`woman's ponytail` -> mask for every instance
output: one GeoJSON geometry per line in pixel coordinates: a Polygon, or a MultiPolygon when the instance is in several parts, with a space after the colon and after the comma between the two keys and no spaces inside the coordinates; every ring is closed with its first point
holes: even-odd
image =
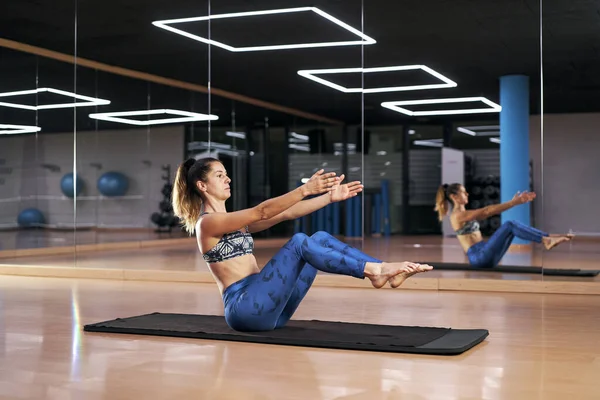
{"type": "Polygon", "coordinates": [[[434,212],[435,210],[438,214],[438,221],[442,221],[445,216],[447,215],[448,211],[448,200],[446,192],[447,186],[446,184],[439,186],[436,196],[434,212]]]}
{"type": "Polygon", "coordinates": [[[180,164],[177,170],[172,195],[172,204],[174,213],[183,223],[185,229],[190,235],[194,233],[196,222],[200,216],[201,210],[202,200],[195,187],[189,181],[190,172],[196,161],[195,159],[187,159],[184,163],[180,164]]]}
{"type": "Polygon", "coordinates": [[[436,196],[435,206],[434,210],[438,212],[438,218],[441,222],[448,213],[450,204],[454,204],[450,196],[458,194],[462,188],[462,184],[458,183],[453,183],[449,185],[445,184],[441,185],[438,189],[436,196]]]}

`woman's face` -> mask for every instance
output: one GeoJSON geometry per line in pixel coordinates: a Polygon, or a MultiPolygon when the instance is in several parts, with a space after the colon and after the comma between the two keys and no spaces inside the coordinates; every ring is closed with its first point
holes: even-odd
{"type": "Polygon", "coordinates": [[[230,185],[231,180],[228,176],[224,166],[218,162],[213,162],[211,165],[211,169],[208,174],[205,182],[198,182],[199,189],[208,196],[221,200],[227,200],[231,195],[231,190],[230,185]]]}

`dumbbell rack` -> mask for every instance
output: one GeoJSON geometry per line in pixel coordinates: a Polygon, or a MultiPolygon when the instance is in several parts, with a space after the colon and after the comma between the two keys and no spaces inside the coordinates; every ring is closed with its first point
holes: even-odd
{"type": "Polygon", "coordinates": [[[158,227],[154,232],[161,233],[171,233],[173,228],[180,224],[179,218],[174,215],[171,201],[172,195],[173,185],[171,182],[171,169],[170,165],[163,165],[162,168],[165,173],[162,177],[165,182],[161,191],[164,198],[159,203],[159,212],[154,212],[151,216],[151,221],[158,227]]]}

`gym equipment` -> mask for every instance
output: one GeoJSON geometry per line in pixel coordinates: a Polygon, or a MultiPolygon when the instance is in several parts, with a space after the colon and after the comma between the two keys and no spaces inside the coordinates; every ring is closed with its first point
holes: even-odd
{"type": "Polygon", "coordinates": [[[282,345],[352,350],[439,355],[457,355],[465,352],[480,343],[489,335],[489,331],[484,329],[457,329],[429,327],[380,325],[337,322],[292,320],[283,328],[265,332],[238,332],[231,329],[222,316],[210,315],[153,313],[127,318],[122,318],[85,325],[84,332],[96,332],[177,337],[282,345]]]}
{"type": "Polygon", "coordinates": [[[61,179],[60,185],[61,191],[66,197],[73,198],[79,195],[83,191],[84,183],[78,174],[75,180],[73,173],[66,173],[61,179]],[[75,185],[75,181],[76,183],[76,188],[75,185]],[[76,193],[73,191],[76,190],[76,193]]]}
{"type": "Polygon", "coordinates": [[[481,186],[473,186],[470,191],[470,193],[473,197],[478,198],[480,198],[482,194],[482,190],[481,186]]]}
{"type": "Polygon", "coordinates": [[[476,209],[481,208],[483,206],[481,201],[479,200],[474,200],[470,201],[470,203],[471,207],[469,208],[476,209]]]}
{"type": "Polygon", "coordinates": [[[129,186],[128,178],[121,173],[112,171],[111,172],[107,172],[100,176],[98,180],[97,185],[98,190],[101,194],[105,196],[110,197],[122,196],[126,194],[129,186]]]}
{"type": "Polygon", "coordinates": [[[497,198],[500,196],[500,192],[498,187],[490,185],[491,186],[485,186],[483,190],[484,196],[489,199],[492,199],[497,198]]]}
{"type": "Polygon", "coordinates": [[[478,267],[474,267],[467,263],[441,263],[435,262],[419,261],[418,263],[428,264],[433,266],[434,270],[447,270],[470,271],[497,273],[518,273],[541,274],[551,276],[566,276],[589,277],[594,277],[600,274],[600,270],[563,269],[546,268],[534,266],[520,266],[500,265],[488,268],[478,267]]]}
{"type": "Polygon", "coordinates": [[[162,179],[166,181],[161,190],[163,196],[163,200],[159,202],[159,208],[160,212],[155,212],[150,216],[150,220],[159,227],[155,232],[161,233],[166,232],[170,233],[174,227],[180,224],[179,218],[174,215],[171,200],[173,185],[170,181],[171,173],[171,165],[163,165],[161,168],[164,172],[162,179]]]}
{"type": "Polygon", "coordinates": [[[480,221],[480,229],[483,233],[484,232],[490,229],[489,228],[490,223],[488,219],[483,219],[485,220],[480,221]]]}
{"type": "Polygon", "coordinates": [[[42,212],[35,208],[29,208],[22,210],[19,214],[17,218],[17,222],[20,227],[27,228],[39,227],[46,223],[45,218],[42,212]]]}
{"type": "MultiPolygon", "coordinates": [[[[169,197],[170,197],[173,189],[173,185],[169,183],[166,183],[163,187],[161,191],[164,196],[169,197]]],[[[165,179],[164,177],[162,178],[168,182],[170,178],[165,179]]]]}

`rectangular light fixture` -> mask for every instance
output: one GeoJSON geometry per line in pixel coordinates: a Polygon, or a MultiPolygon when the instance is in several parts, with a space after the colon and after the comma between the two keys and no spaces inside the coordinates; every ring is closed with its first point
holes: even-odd
{"type": "Polygon", "coordinates": [[[494,143],[501,144],[501,142],[500,138],[489,138],[489,141],[494,143]]]}
{"type": "Polygon", "coordinates": [[[315,7],[299,7],[295,8],[279,9],[221,14],[205,16],[155,21],[151,23],[158,27],[178,34],[194,40],[219,47],[232,52],[241,52],[290,49],[342,46],[359,45],[368,45],[376,43],[376,41],[363,33],[327,13],[315,7]],[[299,12],[313,12],[339,26],[358,36],[361,40],[329,42],[289,44],[283,45],[250,46],[246,47],[234,47],[221,42],[199,36],[170,26],[172,24],[185,23],[230,18],[236,18],[278,14],[289,13],[296,13],[299,12]]]}
{"type": "Polygon", "coordinates": [[[301,76],[345,93],[375,93],[420,90],[448,88],[457,87],[457,83],[428,67],[424,65],[407,65],[403,66],[378,67],[370,68],[349,68],[327,69],[301,70],[296,72],[301,76]],[[421,70],[437,78],[443,82],[434,84],[420,85],[394,86],[377,88],[347,88],[314,75],[329,74],[358,73],[376,73],[398,71],[407,71],[409,70],[421,70]]]}
{"type": "Polygon", "coordinates": [[[310,150],[310,146],[308,145],[304,145],[292,144],[288,144],[288,148],[293,149],[295,149],[301,151],[309,152],[310,150]]]}
{"type": "Polygon", "coordinates": [[[464,133],[471,136],[476,136],[477,134],[476,132],[466,128],[460,127],[458,127],[457,130],[459,132],[464,133]]]}
{"type": "Polygon", "coordinates": [[[40,89],[27,90],[10,92],[0,93],[0,98],[24,95],[29,95],[46,92],[74,98],[74,99],[83,100],[82,102],[77,102],[57,104],[52,104],[32,106],[23,104],[0,102],[0,106],[16,108],[35,111],[39,110],[91,106],[111,104],[109,100],[100,99],[51,88],[38,88],[40,89]]]}
{"type": "Polygon", "coordinates": [[[416,140],[412,142],[414,145],[430,147],[443,147],[443,139],[429,139],[427,140],[416,140]]]}
{"type": "Polygon", "coordinates": [[[500,126],[496,125],[490,125],[488,126],[475,126],[461,127],[457,127],[457,131],[473,136],[491,136],[498,135],[500,130],[500,126]]]}
{"type": "Polygon", "coordinates": [[[142,126],[146,126],[160,124],[179,123],[197,121],[217,120],[218,116],[168,109],[158,109],[156,110],[146,110],[136,111],[116,112],[98,113],[90,114],[89,117],[95,119],[119,123],[142,126]],[[178,115],[183,117],[177,118],[169,118],[150,120],[147,121],[124,118],[119,117],[148,115],[156,115],[159,114],[163,114],[178,115]]]}
{"type": "Polygon", "coordinates": [[[239,132],[227,131],[225,136],[232,137],[241,139],[245,139],[246,137],[246,133],[244,132],[239,132]]]}
{"type": "Polygon", "coordinates": [[[232,149],[232,145],[218,142],[212,142],[200,141],[199,144],[200,146],[205,148],[208,147],[212,147],[220,149],[224,149],[228,150],[232,149]]]}
{"type": "Polygon", "coordinates": [[[29,133],[33,133],[41,131],[41,128],[36,126],[15,125],[9,124],[0,124],[0,135],[18,134],[29,133]]]}
{"type": "Polygon", "coordinates": [[[381,103],[382,107],[410,116],[424,116],[445,115],[468,114],[488,113],[501,111],[501,106],[491,101],[484,97],[465,97],[463,98],[451,98],[439,99],[417,100],[398,101],[386,102],[381,103]],[[413,105],[438,104],[469,102],[474,102],[479,101],[487,104],[491,108],[460,109],[421,111],[411,111],[405,108],[398,106],[413,105]]]}
{"type": "Polygon", "coordinates": [[[291,137],[300,141],[307,142],[309,141],[309,136],[307,135],[299,134],[295,132],[290,132],[290,135],[291,137]]]}

